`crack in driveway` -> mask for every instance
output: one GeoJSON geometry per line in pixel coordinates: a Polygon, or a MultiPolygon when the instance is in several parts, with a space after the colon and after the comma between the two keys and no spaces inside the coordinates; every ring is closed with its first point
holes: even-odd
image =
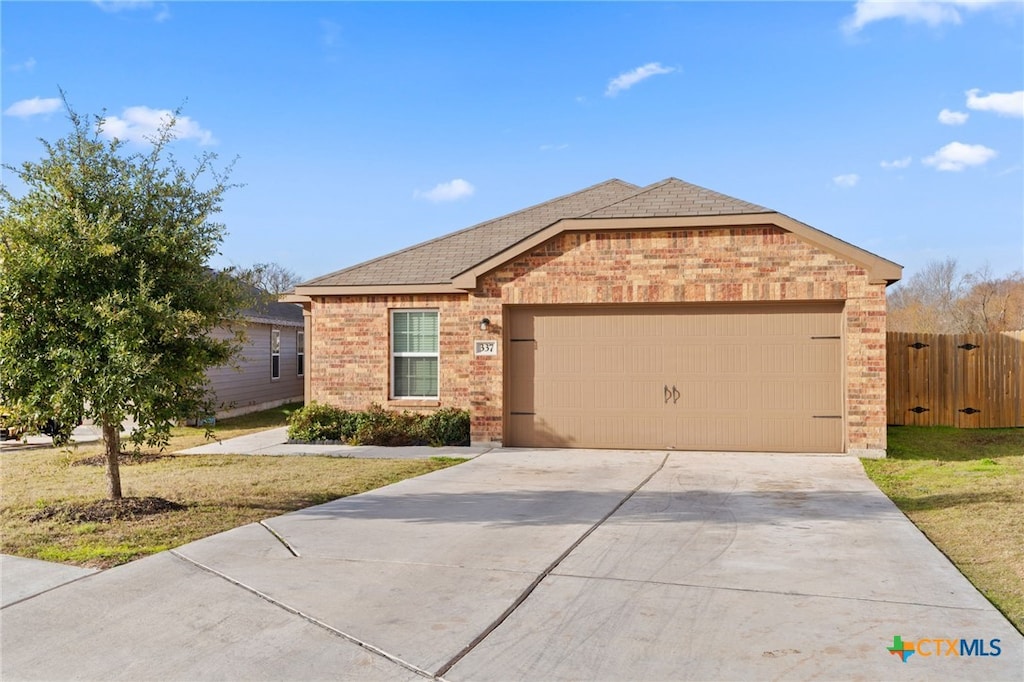
{"type": "Polygon", "coordinates": [[[302,611],[282,602],[259,590],[213,568],[186,556],[172,549],[169,553],[179,559],[201,570],[214,575],[246,591],[283,610],[296,616],[338,637],[354,644],[366,650],[427,679],[435,679],[434,675],[384,650],[330,625],[302,611]]]}
{"type": "Polygon", "coordinates": [[[486,628],[465,647],[439,669],[434,675],[440,679],[453,667],[481,643],[525,602],[545,578],[549,575],[588,537],[609,519],[656,475],[664,468],[670,453],[666,453],[660,464],[645,478],[626,495],[607,513],[583,533],[560,555],[528,585],[515,601],[486,628]]]}

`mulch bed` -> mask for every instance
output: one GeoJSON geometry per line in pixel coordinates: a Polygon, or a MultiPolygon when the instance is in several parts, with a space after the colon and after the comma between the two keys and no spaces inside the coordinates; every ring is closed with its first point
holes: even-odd
{"type": "Polygon", "coordinates": [[[140,498],[124,498],[120,500],[103,500],[92,502],[62,503],[48,506],[31,515],[28,519],[33,522],[51,520],[74,523],[105,522],[116,520],[131,520],[145,516],[186,509],[185,505],[157,497],[142,497],[140,498]]]}

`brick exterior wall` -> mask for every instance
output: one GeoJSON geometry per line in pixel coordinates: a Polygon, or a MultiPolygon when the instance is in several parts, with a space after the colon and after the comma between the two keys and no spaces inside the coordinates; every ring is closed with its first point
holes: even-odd
{"type": "Polygon", "coordinates": [[[885,449],[885,285],[870,284],[864,268],[805,242],[778,227],[770,226],[709,229],[563,233],[479,279],[476,292],[450,295],[313,297],[311,334],[311,399],[357,410],[374,401],[392,407],[426,410],[441,406],[469,407],[472,415],[473,442],[501,442],[503,414],[503,355],[474,357],[473,339],[502,339],[502,312],[505,305],[747,302],[770,301],[845,300],[847,446],[850,451],[877,451],[885,449]],[[440,395],[438,401],[389,401],[389,309],[430,308],[440,311],[440,395]],[[488,332],[480,332],[477,323],[485,316],[493,322],[488,332]]]}

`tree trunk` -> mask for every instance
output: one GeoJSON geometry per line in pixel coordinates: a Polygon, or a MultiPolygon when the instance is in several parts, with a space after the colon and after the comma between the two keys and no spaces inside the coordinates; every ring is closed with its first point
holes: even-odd
{"type": "Polygon", "coordinates": [[[108,482],[108,492],[111,500],[122,500],[122,493],[119,470],[120,434],[120,424],[112,424],[105,417],[102,421],[102,429],[105,446],[107,463],[106,470],[108,482]]]}

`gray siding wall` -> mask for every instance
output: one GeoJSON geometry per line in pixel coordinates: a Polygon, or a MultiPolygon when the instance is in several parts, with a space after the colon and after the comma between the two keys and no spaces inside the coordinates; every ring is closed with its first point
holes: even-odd
{"type": "MultiPolygon", "coordinates": [[[[301,402],[303,398],[304,378],[297,374],[297,355],[296,351],[297,333],[303,331],[302,326],[249,322],[246,326],[246,341],[234,363],[209,369],[207,373],[212,389],[216,396],[216,417],[223,418],[259,410],[290,402],[301,402]],[[271,329],[280,330],[280,379],[271,379],[271,329]]],[[[218,328],[213,334],[215,338],[231,338],[230,329],[218,328]]]]}

